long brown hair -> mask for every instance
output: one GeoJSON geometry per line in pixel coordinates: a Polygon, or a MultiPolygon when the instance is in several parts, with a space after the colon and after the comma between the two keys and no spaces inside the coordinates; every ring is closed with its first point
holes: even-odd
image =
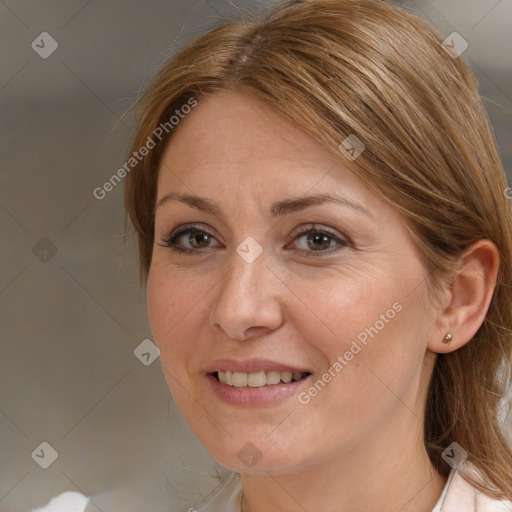
{"type": "Polygon", "coordinates": [[[448,274],[457,258],[475,241],[489,238],[498,248],[501,259],[497,285],[486,318],[474,338],[459,350],[438,356],[428,392],[424,432],[426,449],[435,468],[446,476],[449,468],[440,455],[453,441],[461,444],[483,477],[481,483],[467,474],[465,478],[490,496],[512,497],[512,449],[498,412],[511,380],[512,334],[512,218],[509,200],[505,196],[506,180],[490,124],[477,89],[476,81],[463,58],[451,55],[442,47],[443,37],[422,20],[381,0],[321,0],[283,3],[266,13],[243,20],[226,20],[171,58],[139,99],[140,116],[131,151],[142,148],[164,122],[168,128],[152,150],[128,173],[125,184],[126,208],[138,236],[142,278],[147,277],[152,254],[157,171],[162,152],[173,130],[168,121],[181,108],[220,90],[244,91],[263,102],[312,136],[354,172],[364,184],[394,207],[403,217],[423,255],[434,288],[448,274]],[[348,161],[338,148],[348,135],[355,135],[367,148],[355,161],[348,161]]]}

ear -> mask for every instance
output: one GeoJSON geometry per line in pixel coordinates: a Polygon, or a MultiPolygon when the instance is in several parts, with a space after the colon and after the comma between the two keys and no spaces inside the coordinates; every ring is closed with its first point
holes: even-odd
{"type": "Polygon", "coordinates": [[[470,341],[476,333],[482,324],[486,315],[495,289],[500,258],[498,250],[494,243],[486,239],[477,241],[466,250],[455,266],[455,274],[446,285],[446,300],[438,312],[432,339],[429,340],[428,349],[436,353],[443,353],[455,351],[470,341]],[[448,344],[442,341],[449,332],[453,338],[448,344]]]}

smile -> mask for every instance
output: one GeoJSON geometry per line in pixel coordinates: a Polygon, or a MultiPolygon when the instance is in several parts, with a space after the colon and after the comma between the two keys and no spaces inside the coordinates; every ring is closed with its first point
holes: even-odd
{"type": "Polygon", "coordinates": [[[282,372],[275,370],[269,370],[267,371],[261,371],[253,373],[248,373],[232,371],[222,371],[214,372],[214,375],[220,383],[239,388],[246,387],[257,388],[275,385],[282,383],[289,384],[287,383],[298,381],[308,376],[310,372],[282,372]]]}

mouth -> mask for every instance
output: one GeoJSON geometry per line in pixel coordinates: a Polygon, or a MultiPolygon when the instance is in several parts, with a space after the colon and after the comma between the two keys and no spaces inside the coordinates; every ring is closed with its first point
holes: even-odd
{"type": "Polygon", "coordinates": [[[246,359],[225,358],[214,361],[203,370],[211,389],[216,397],[228,405],[238,407],[262,407],[278,405],[284,400],[297,394],[301,389],[306,387],[314,375],[304,366],[294,365],[281,361],[260,358],[246,359]]]}
{"type": "Polygon", "coordinates": [[[219,371],[221,370],[210,373],[216,380],[222,384],[238,388],[259,388],[275,386],[282,384],[288,384],[292,382],[297,382],[305,379],[310,375],[310,372],[295,372],[272,370],[253,372],[255,373],[248,373],[233,371],[219,371]]]}

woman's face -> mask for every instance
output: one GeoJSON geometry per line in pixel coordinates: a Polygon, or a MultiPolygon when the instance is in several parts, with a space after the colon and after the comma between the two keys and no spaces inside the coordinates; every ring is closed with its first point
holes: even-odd
{"type": "Polygon", "coordinates": [[[147,291],[150,321],[169,388],[186,421],[212,456],[226,467],[239,472],[290,472],[356,453],[390,454],[401,447],[423,442],[423,407],[433,359],[427,349],[435,313],[427,295],[426,270],[401,218],[388,205],[362,185],[344,164],[342,153],[337,160],[311,138],[261,104],[238,94],[221,92],[202,102],[182,121],[164,153],[159,170],[154,246],[147,291]]]}

